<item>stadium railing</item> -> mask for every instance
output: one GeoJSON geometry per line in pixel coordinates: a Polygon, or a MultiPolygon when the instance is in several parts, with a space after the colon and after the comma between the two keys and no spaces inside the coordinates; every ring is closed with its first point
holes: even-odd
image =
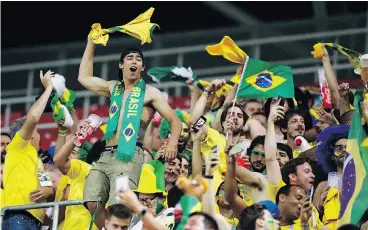
{"type": "Polygon", "coordinates": [[[64,206],[83,205],[84,201],[82,200],[71,200],[73,201],[68,201],[52,202],[35,204],[29,205],[11,206],[7,206],[2,209],[1,208],[0,224],[0,228],[1,228],[6,211],[23,211],[32,209],[49,208],[53,207],[53,221],[52,230],[57,230],[58,225],[59,211],[59,206],[64,206]]]}

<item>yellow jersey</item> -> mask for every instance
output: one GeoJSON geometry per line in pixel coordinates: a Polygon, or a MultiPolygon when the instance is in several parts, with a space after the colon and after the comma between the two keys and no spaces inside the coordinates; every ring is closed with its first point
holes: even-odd
{"type": "MultiPolygon", "coordinates": [[[[80,160],[72,159],[70,163],[70,169],[66,175],[70,180],[70,191],[68,196],[68,200],[83,200],[83,192],[84,188],[85,180],[91,168],[90,165],[80,160]]],[[[76,229],[85,230],[89,229],[90,222],[91,220],[91,216],[88,210],[82,205],[76,205],[74,206],[67,206],[65,212],[65,217],[63,229],[76,229]]],[[[93,229],[98,229],[94,224],[93,229]]]]}
{"type": "MultiPolygon", "coordinates": [[[[29,140],[24,140],[20,135],[18,131],[6,149],[7,153],[5,159],[3,185],[4,183],[4,205],[8,206],[29,205],[34,203],[30,199],[30,193],[41,186],[38,176],[39,169],[43,168],[42,164],[40,165],[37,151],[31,144],[29,140]]],[[[46,209],[31,209],[33,210],[26,210],[42,223],[46,213],[46,209]]]]}

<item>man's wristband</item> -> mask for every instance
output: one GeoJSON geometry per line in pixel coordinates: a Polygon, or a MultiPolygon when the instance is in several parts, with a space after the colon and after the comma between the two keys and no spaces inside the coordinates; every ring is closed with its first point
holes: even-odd
{"type": "Polygon", "coordinates": [[[67,130],[59,130],[58,132],[58,136],[66,136],[67,134],[67,130]]]}
{"type": "Polygon", "coordinates": [[[214,94],[215,92],[207,90],[208,89],[204,89],[203,93],[206,93],[210,95],[214,94]]]}
{"type": "Polygon", "coordinates": [[[141,209],[143,210],[138,213],[139,220],[140,219],[145,216],[146,212],[147,214],[147,210],[145,207],[144,209],[141,209]]]}

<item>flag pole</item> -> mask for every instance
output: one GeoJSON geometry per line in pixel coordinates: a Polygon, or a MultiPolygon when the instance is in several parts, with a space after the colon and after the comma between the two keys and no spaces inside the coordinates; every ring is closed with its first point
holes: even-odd
{"type": "MultiPolygon", "coordinates": [[[[238,92],[239,94],[240,87],[243,81],[244,75],[246,69],[248,64],[249,56],[247,56],[246,62],[245,62],[241,77],[239,81],[238,88],[237,88],[235,96],[233,100],[233,105],[232,105],[230,114],[234,113],[233,112],[233,108],[234,109],[237,98],[238,92]]],[[[226,141],[228,138],[228,131],[226,134],[226,141]]]]}

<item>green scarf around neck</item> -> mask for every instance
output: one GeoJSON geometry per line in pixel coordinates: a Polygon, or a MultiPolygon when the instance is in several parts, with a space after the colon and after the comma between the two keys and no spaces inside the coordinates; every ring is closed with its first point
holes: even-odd
{"type": "MultiPolygon", "coordinates": [[[[143,79],[140,79],[131,91],[125,103],[124,114],[120,132],[116,157],[117,160],[127,161],[131,161],[134,155],[139,130],[142,111],[144,103],[145,92],[146,88],[146,84],[143,79]]],[[[112,139],[116,132],[119,120],[120,112],[121,110],[124,92],[124,85],[122,82],[118,82],[114,87],[110,100],[110,104],[109,117],[105,134],[102,140],[112,139]]]]}

